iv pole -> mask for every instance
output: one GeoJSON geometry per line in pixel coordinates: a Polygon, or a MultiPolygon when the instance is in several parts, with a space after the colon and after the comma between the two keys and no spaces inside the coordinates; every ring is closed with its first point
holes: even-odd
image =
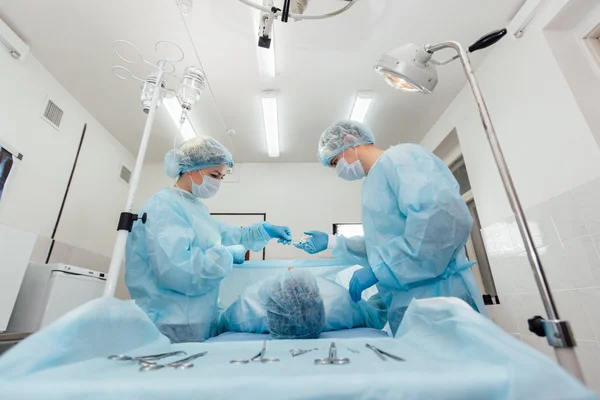
{"type": "Polygon", "coordinates": [[[114,297],[118,280],[123,262],[128,234],[132,229],[134,221],[145,223],[147,218],[146,214],[139,216],[132,213],[133,205],[139,184],[145,156],[157,110],[164,96],[171,95],[178,97],[184,105],[182,109],[182,119],[200,96],[199,91],[204,88],[204,78],[195,66],[186,68],[182,80],[174,75],[175,69],[174,63],[182,61],[184,57],[183,49],[171,42],[163,41],[157,42],[154,49],[158,52],[160,45],[171,45],[180,52],[180,57],[176,59],[161,59],[155,64],[148,62],[143,58],[139,49],[131,43],[120,39],[114,43],[113,50],[121,60],[129,64],[135,64],[135,62],[121,55],[118,49],[119,45],[127,45],[137,53],[141,61],[151,67],[155,71],[145,80],[133,75],[130,70],[122,66],[114,66],[113,73],[120,79],[125,80],[129,78],[142,82],[143,86],[142,101],[146,91],[152,91],[152,95],[145,126],[135,165],[133,172],[125,208],[120,217],[117,229],[118,231],[112,255],[103,295],[105,297],[114,297]],[[179,94],[167,89],[165,79],[168,74],[181,82],[179,94]]]}

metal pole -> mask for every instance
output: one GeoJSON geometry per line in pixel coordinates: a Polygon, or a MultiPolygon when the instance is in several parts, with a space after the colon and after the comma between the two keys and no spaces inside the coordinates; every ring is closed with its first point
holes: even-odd
{"type": "MultiPolygon", "coordinates": [[[[145,156],[147,149],[161,93],[161,84],[163,73],[163,65],[159,63],[159,69],[156,77],[156,81],[150,109],[147,118],[131,181],[128,196],[125,207],[125,212],[131,212],[139,184],[145,156]]],[[[103,295],[105,297],[114,297],[119,276],[125,253],[127,239],[129,232],[126,230],[119,230],[117,235],[106,282],[103,295]]]]}
{"type": "Polygon", "coordinates": [[[432,53],[443,48],[452,48],[456,50],[461,60],[469,84],[477,104],[482,122],[501,178],[527,253],[548,319],[543,322],[548,343],[554,348],[559,364],[579,380],[584,382],[583,374],[574,350],[575,340],[568,322],[560,320],[559,316],[547,279],[520,202],[487,108],[468,56],[460,44],[456,42],[446,42],[431,46],[427,46],[426,50],[432,53]]]}

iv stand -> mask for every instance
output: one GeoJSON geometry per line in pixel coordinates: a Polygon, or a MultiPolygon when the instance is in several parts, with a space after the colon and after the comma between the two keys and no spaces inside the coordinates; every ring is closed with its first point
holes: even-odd
{"type": "Polygon", "coordinates": [[[155,64],[150,63],[143,58],[139,49],[130,42],[120,40],[114,43],[113,49],[119,58],[129,64],[137,63],[121,55],[117,47],[121,45],[127,45],[137,52],[140,60],[156,70],[155,81],[141,79],[135,76],[126,68],[122,66],[114,66],[113,73],[120,79],[125,80],[129,78],[142,82],[146,85],[153,85],[152,103],[149,109],[143,134],[131,180],[124,212],[121,213],[117,229],[118,231],[113,251],[103,294],[104,297],[114,297],[118,280],[123,263],[128,235],[135,221],[146,222],[146,214],[139,216],[132,213],[133,205],[138,187],[145,157],[156,113],[161,99],[165,94],[176,95],[175,93],[165,88],[163,78],[167,75],[173,75],[175,71],[174,62],[183,61],[184,53],[180,47],[171,42],[165,41],[158,42],[155,47],[157,51],[160,45],[167,44],[175,47],[180,53],[180,57],[174,60],[162,59],[155,64]]]}
{"type": "MultiPolygon", "coordinates": [[[[568,321],[560,319],[548,282],[517,193],[481,91],[476,78],[467,53],[458,42],[449,41],[434,45],[425,45],[424,50],[431,54],[440,50],[450,48],[455,50],[457,55],[443,62],[431,60],[434,64],[443,65],[460,58],[467,79],[477,104],[482,122],[511,207],[516,218],[516,222],[526,250],[548,319],[536,317],[529,320],[530,330],[540,336],[546,336],[549,345],[554,348],[558,363],[580,381],[584,382],[583,374],[575,352],[576,342],[568,321]]],[[[471,52],[487,47],[497,42],[506,34],[506,30],[489,33],[467,49],[471,52]]]]}

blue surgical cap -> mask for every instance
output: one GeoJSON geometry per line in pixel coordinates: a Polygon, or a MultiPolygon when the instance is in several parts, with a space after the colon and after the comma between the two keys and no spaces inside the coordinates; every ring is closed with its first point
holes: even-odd
{"type": "Polygon", "coordinates": [[[271,280],[266,281],[259,290],[259,294],[267,314],[267,321],[271,337],[275,339],[305,339],[318,338],[325,324],[325,313],[324,304],[315,278],[309,271],[298,269],[293,269],[271,280]]]}
{"type": "Polygon", "coordinates": [[[335,123],[325,130],[321,136],[318,145],[318,160],[325,166],[329,166],[330,161],[338,154],[351,147],[367,144],[375,144],[374,136],[370,129],[365,124],[350,120],[342,120],[335,123]]]}
{"type": "Polygon", "coordinates": [[[229,150],[216,140],[205,136],[192,138],[181,145],[180,149],[174,149],[169,151],[165,156],[164,165],[165,171],[169,177],[175,179],[182,174],[187,172],[199,170],[210,167],[220,165],[227,165],[229,168],[233,167],[233,159],[229,150]]]}

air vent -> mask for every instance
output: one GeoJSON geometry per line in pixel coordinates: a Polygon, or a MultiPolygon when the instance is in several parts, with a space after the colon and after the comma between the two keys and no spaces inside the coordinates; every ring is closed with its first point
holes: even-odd
{"type": "Polygon", "coordinates": [[[127,167],[123,166],[121,166],[120,175],[119,177],[124,183],[129,184],[131,177],[131,172],[127,167]]]}
{"type": "Polygon", "coordinates": [[[59,107],[52,101],[48,99],[43,116],[46,121],[53,126],[58,129],[60,125],[63,115],[63,110],[59,107]]]}

